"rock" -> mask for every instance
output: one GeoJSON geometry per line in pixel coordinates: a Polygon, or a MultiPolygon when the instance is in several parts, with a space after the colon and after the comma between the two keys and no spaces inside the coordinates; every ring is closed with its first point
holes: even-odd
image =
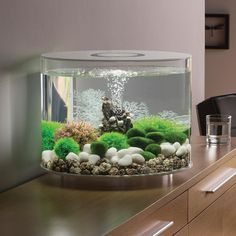
{"type": "Polygon", "coordinates": [[[178,150],[181,145],[179,142],[176,142],[172,145],[175,147],[176,151],[178,150]]]}
{"type": "Polygon", "coordinates": [[[55,152],[51,150],[44,150],[42,153],[42,162],[45,163],[50,162],[48,161],[53,162],[55,160],[59,159],[58,158],[55,152]]]}
{"type": "Polygon", "coordinates": [[[85,144],[83,147],[83,152],[85,152],[91,154],[91,147],[90,149],[91,144],[85,144]]]}
{"type": "Polygon", "coordinates": [[[131,155],[127,154],[125,156],[121,158],[118,162],[118,165],[123,166],[128,166],[132,164],[132,159],[131,155]]]}
{"type": "Polygon", "coordinates": [[[103,163],[100,164],[99,168],[99,172],[103,174],[108,174],[108,172],[109,172],[111,168],[111,164],[103,162],[103,163]]]}
{"type": "Polygon", "coordinates": [[[123,126],[124,122],[125,121],[122,120],[118,121],[118,126],[123,126]]]}
{"type": "Polygon", "coordinates": [[[100,160],[100,156],[94,154],[90,154],[92,155],[89,155],[88,160],[88,162],[94,165],[100,160]]]}
{"type": "Polygon", "coordinates": [[[130,147],[126,150],[128,150],[128,154],[131,154],[129,155],[134,154],[140,154],[143,150],[141,148],[135,147],[130,147]]]}
{"type": "Polygon", "coordinates": [[[117,149],[113,147],[112,147],[108,149],[105,155],[106,158],[111,159],[114,155],[115,157],[117,153],[117,149]]]}
{"type": "Polygon", "coordinates": [[[71,152],[64,158],[67,160],[72,160],[79,161],[80,160],[79,156],[72,152],[71,152]]]}
{"type": "Polygon", "coordinates": [[[109,118],[109,122],[113,122],[112,123],[116,121],[116,118],[117,117],[113,116],[109,118]]]}
{"type": "Polygon", "coordinates": [[[161,151],[163,155],[167,157],[174,154],[176,150],[174,146],[170,144],[163,144],[165,145],[161,144],[161,151]]]}
{"type": "Polygon", "coordinates": [[[129,153],[128,149],[122,149],[118,151],[117,154],[118,157],[121,158],[128,154],[129,154],[129,153]]]}
{"type": "Polygon", "coordinates": [[[137,154],[132,154],[131,157],[133,162],[139,164],[141,164],[145,162],[145,161],[144,157],[140,154],[136,153],[137,154]]]}
{"type": "Polygon", "coordinates": [[[89,159],[89,155],[91,155],[86,152],[80,152],[79,154],[79,158],[80,162],[87,162],[89,159]]]}
{"type": "Polygon", "coordinates": [[[185,145],[186,148],[189,154],[190,152],[191,154],[191,146],[192,145],[189,144],[185,145]]]}
{"type": "Polygon", "coordinates": [[[111,161],[111,163],[115,164],[116,162],[117,164],[120,159],[118,156],[113,156],[110,161],[111,161]]]}
{"type": "Polygon", "coordinates": [[[185,144],[189,144],[189,139],[187,138],[184,143],[185,144]]]}
{"type": "Polygon", "coordinates": [[[69,170],[70,173],[76,174],[80,174],[81,170],[79,167],[71,167],[69,170]]]}
{"type": "Polygon", "coordinates": [[[177,150],[176,155],[180,157],[181,156],[185,155],[187,152],[187,147],[186,149],[185,145],[183,145],[177,150]]]}

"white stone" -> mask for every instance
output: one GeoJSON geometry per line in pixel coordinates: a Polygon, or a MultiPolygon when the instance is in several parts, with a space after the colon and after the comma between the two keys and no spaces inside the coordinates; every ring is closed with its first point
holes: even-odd
{"type": "Polygon", "coordinates": [[[133,162],[139,164],[141,164],[145,162],[145,161],[144,157],[140,154],[136,153],[137,154],[132,154],[131,157],[133,162]]]}
{"type": "Polygon", "coordinates": [[[125,121],[122,120],[118,121],[118,126],[123,126],[124,122],[125,121]]]}
{"type": "Polygon", "coordinates": [[[111,161],[111,163],[115,164],[116,162],[117,164],[120,159],[118,156],[113,156],[110,161],[111,161]]]}
{"type": "Polygon", "coordinates": [[[181,145],[179,142],[176,142],[172,145],[175,147],[176,151],[178,150],[181,145]]]}
{"type": "Polygon", "coordinates": [[[128,166],[132,164],[132,159],[131,155],[128,154],[126,155],[120,159],[119,158],[118,165],[123,166],[128,166]]]}
{"type": "Polygon", "coordinates": [[[168,142],[164,142],[160,144],[160,146],[169,145],[170,145],[172,144],[168,142]]]}
{"type": "Polygon", "coordinates": [[[52,160],[53,159],[51,159],[53,154],[51,153],[54,151],[50,150],[44,150],[42,153],[42,160],[45,164],[46,163],[52,160]]]}
{"type": "Polygon", "coordinates": [[[85,144],[83,147],[83,152],[85,152],[91,154],[91,144],[85,144]]]}
{"type": "Polygon", "coordinates": [[[122,149],[118,151],[117,154],[118,157],[121,158],[128,154],[129,154],[129,153],[128,149],[122,149]]]}
{"type": "Polygon", "coordinates": [[[113,116],[109,118],[109,122],[115,122],[116,120],[115,116],[113,116]]]}
{"type": "Polygon", "coordinates": [[[79,160],[80,162],[84,162],[88,161],[89,157],[90,154],[86,153],[88,152],[80,152],[79,155],[79,160]]]}
{"type": "Polygon", "coordinates": [[[72,160],[79,161],[80,160],[79,156],[72,152],[71,152],[64,158],[67,160],[72,160]]]}
{"type": "Polygon", "coordinates": [[[88,159],[89,163],[94,164],[94,165],[100,160],[100,156],[99,156],[95,154],[90,154],[92,155],[89,155],[88,159]]]}
{"type": "Polygon", "coordinates": [[[185,144],[189,144],[189,140],[188,137],[184,143],[185,144]]]}
{"type": "Polygon", "coordinates": [[[189,154],[190,152],[191,154],[191,145],[190,144],[186,144],[185,146],[189,154]]]}
{"type": "Polygon", "coordinates": [[[54,150],[51,152],[51,161],[57,160],[58,158],[58,157],[54,150]]]}
{"type": "Polygon", "coordinates": [[[108,149],[105,155],[106,158],[110,159],[113,157],[111,156],[116,156],[117,154],[117,149],[114,147],[112,147],[108,149]]]}
{"type": "Polygon", "coordinates": [[[176,155],[178,156],[182,156],[186,154],[187,152],[187,147],[186,149],[185,145],[183,145],[177,150],[176,155]]]}
{"type": "Polygon", "coordinates": [[[175,153],[176,150],[174,146],[170,144],[164,144],[166,145],[161,145],[161,151],[163,155],[167,157],[175,153]]]}
{"type": "Polygon", "coordinates": [[[141,148],[135,147],[130,147],[126,150],[128,150],[128,154],[138,154],[142,152],[143,150],[141,148]]]}

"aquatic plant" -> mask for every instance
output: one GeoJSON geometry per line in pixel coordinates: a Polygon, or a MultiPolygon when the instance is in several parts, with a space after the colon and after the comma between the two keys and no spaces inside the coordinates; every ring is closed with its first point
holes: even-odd
{"type": "Polygon", "coordinates": [[[160,145],[156,144],[149,144],[145,149],[145,151],[151,152],[152,153],[156,156],[161,153],[161,149],[160,145]]]}
{"type": "Polygon", "coordinates": [[[143,131],[136,128],[132,128],[128,130],[126,134],[128,138],[135,137],[145,137],[145,133],[143,131]]]}
{"type": "Polygon", "coordinates": [[[170,110],[163,110],[163,111],[158,113],[158,116],[163,119],[174,120],[178,115],[178,114],[170,110]]]}
{"type": "Polygon", "coordinates": [[[158,132],[158,129],[154,127],[153,127],[149,126],[151,127],[146,127],[144,131],[146,132],[144,133],[157,132],[158,132]]]}
{"type": "Polygon", "coordinates": [[[103,117],[102,110],[102,102],[101,97],[105,96],[105,92],[101,90],[87,89],[89,90],[81,91],[83,92],[74,91],[73,110],[73,114],[75,122],[80,120],[89,122],[93,127],[97,127],[100,124],[103,117]]]}
{"type": "Polygon", "coordinates": [[[61,138],[55,143],[54,150],[58,157],[62,159],[66,159],[64,158],[71,152],[77,154],[80,150],[80,148],[77,142],[72,138],[61,138]]]}
{"type": "Polygon", "coordinates": [[[152,127],[160,132],[162,132],[164,133],[168,131],[184,131],[187,127],[184,125],[178,124],[173,121],[165,119],[163,119],[158,116],[151,116],[143,118],[142,118],[138,120],[133,123],[134,127],[144,131],[148,129],[150,129],[150,127],[152,127]]]}
{"type": "Polygon", "coordinates": [[[56,130],[62,127],[62,123],[57,122],[49,121],[42,120],[41,124],[42,142],[42,150],[52,150],[55,144],[55,139],[54,137],[56,130]]]}
{"type": "Polygon", "coordinates": [[[102,141],[98,141],[91,143],[91,150],[92,154],[94,154],[99,155],[102,159],[105,155],[105,154],[108,149],[108,147],[107,143],[106,143],[102,141]]]}
{"type": "Polygon", "coordinates": [[[165,134],[165,140],[168,142],[172,143],[179,142],[181,144],[182,144],[186,141],[187,137],[187,135],[185,133],[177,131],[170,131],[166,133],[165,134]]]}
{"type": "Polygon", "coordinates": [[[159,132],[151,132],[146,134],[146,138],[152,139],[153,140],[157,143],[161,143],[164,139],[164,137],[163,133],[159,132]]]}
{"type": "Polygon", "coordinates": [[[129,139],[127,140],[129,141],[127,141],[129,145],[134,147],[138,147],[142,149],[145,149],[147,145],[148,146],[150,144],[154,143],[154,141],[150,139],[142,137],[133,137],[129,139]]]}
{"type": "Polygon", "coordinates": [[[111,132],[107,133],[104,133],[104,134],[100,136],[99,141],[103,141],[103,142],[107,143],[108,147],[109,148],[114,147],[118,150],[127,148],[129,146],[127,142],[127,138],[126,135],[116,132],[111,132]]]}
{"type": "Polygon", "coordinates": [[[144,151],[140,153],[142,155],[146,161],[147,161],[156,157],[154,154],[148,151],[144,151]]]}
{"type": "Polygon", "coordinates": [[[86,122],[82,121],[78,121],[80,122],[73,122],[65,124],[65,125],[56,131],[55,138],[57,140],[64,137],[70,137],[74,139],[80,146],[80,148],[82,148],[84,144],[93,142],[93,141],[97,140],[98,136],[98,133],[96,129],[86,122]]]}
{"type": "Polygon", "coordinates": [[[123,104],[123,108],[129,112],[131,114],[132,120],[135,120],[140,119],[140,118],[149,116],[149,110],[146,104],[147,103],[142,102],[140,103],[136,102],[132,102],[124,101],[123,104]]]}

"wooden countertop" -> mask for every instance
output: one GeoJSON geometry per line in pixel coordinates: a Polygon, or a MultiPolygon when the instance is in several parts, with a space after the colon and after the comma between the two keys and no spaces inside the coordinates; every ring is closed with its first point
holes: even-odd
{"type": "Polygon", "coordinates": [[[193,167],[182,172],[177,172],[171,175],[159,176],[149,176],[146,180],[150,182],[155,182],[155,185],[148,189],[124,190],[115,191],[101,190],[82,190],[72,186],[67,186],[63,184],[59,176],[47,174],[15,188],[0,194],[0,236],[13,236],[17,235],[32,236],[93,236],[102,235],[123,223],[138,214],[145,214],[149,211],[154,211],[179,195],[218,167],[223,163],[231,159],[236,153],[236,138],[233,138],[231,145],[225,146],[212,147],[205,146],[205,138],[194,138],[192,144],[192,157],[193,167]]]}

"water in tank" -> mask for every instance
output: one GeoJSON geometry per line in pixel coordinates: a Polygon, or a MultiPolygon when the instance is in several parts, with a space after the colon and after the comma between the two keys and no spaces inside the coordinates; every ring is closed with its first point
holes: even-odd
{"type": "Polygon", "coordinates": [[[187,54],[157,51],[75,51],[73,52],[59,52],[43,54],[41,58],[42,66],[41,74],[42,108],[42,167],[51,171],[77,175],[90,175],[94,176],[103,175],[111,176],[150,175],[169,173],[191,166],[191,149],[190,141],[191,123],[191,56],[187,54]]]}

